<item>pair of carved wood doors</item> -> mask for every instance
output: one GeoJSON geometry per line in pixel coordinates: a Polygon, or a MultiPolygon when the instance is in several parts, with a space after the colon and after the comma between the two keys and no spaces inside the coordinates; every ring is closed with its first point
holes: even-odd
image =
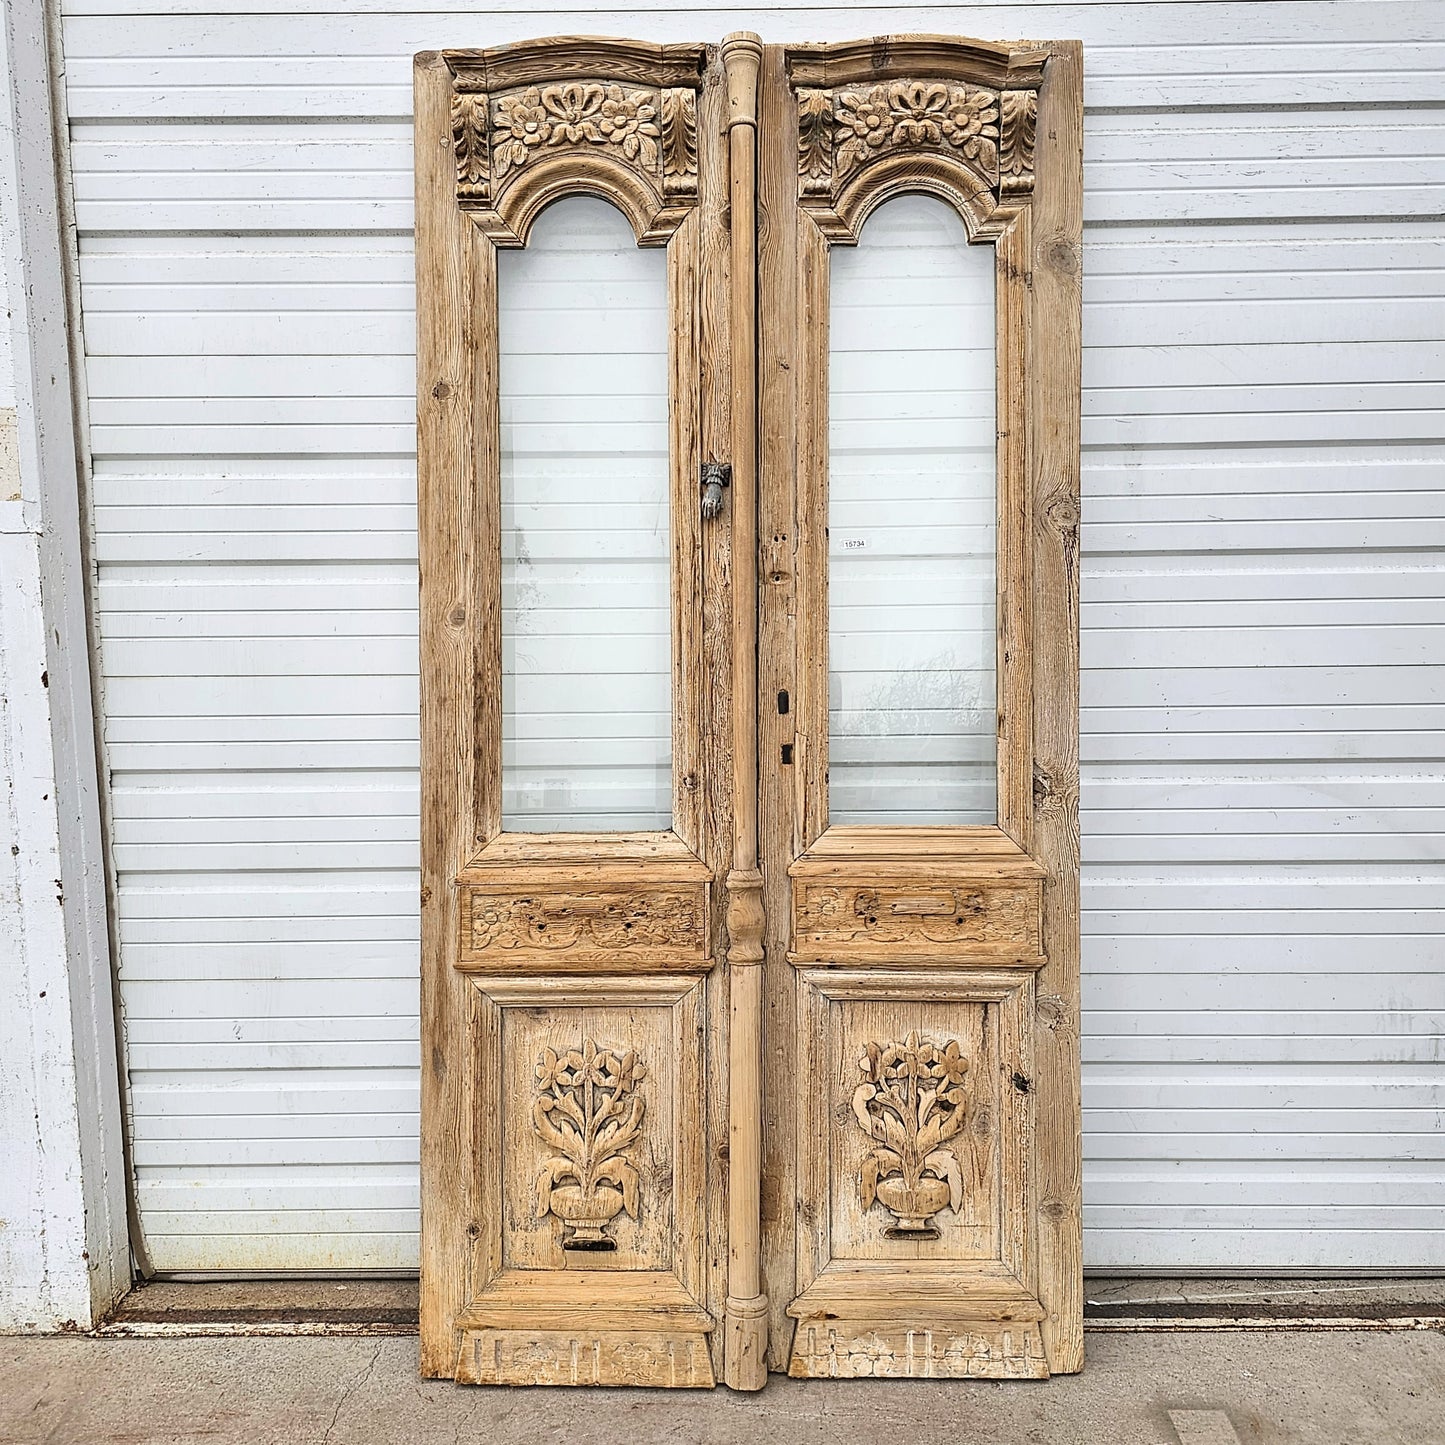
{"type": "Polygon", "coordinates": [[[422,1372],[463,1382],[761,1387],[770,1368],[803,1376],[1040,1377],[1081,1368],[1076,779],[1081,57],[1078,45],[913,37],[775,48],[741,33],[713,47],[574,38],[418,56],[416,98],[423,787],[422,1372]],[[630,390],[588,420],[561,393],[628,377],[630,290],[576,275],[565,243],[517,281],[516,258],[540,247],[545,210],[578,194],[609,203],[660,261],[659,497],[615,504],[644,462],[607,452],[630,390]],[[920,195],[958,231],[954,262],[983,267],[983,309],[934,304],[945,252],[909,249],[917,212],[898,211],[891,273],[844,277],[871,216],[920,195]],[[567,771],[634,746],[633,695],[656,683],[653,813],[578,802],[567,771]],[[651,505],[655,602],[576,559],[606,550],[651,505]],[[560,340],[515,345],[512,295],[526,293],[560,340]],[[521,519],[545,514],[560,538],[545,586],[521,519]],[[905,313],[946,333],[881,355],[877,338],[905,313]],[[938,380],[958,344],[983,354],[988,384],[938,380]],[[627,660],[650,636],[662,679],[639,684],[627,660]],[[526,721],[529,664],[556,673],[526,721]],[[893,532],[905,536],[870,573],[856,557],[893,532]],[[534,757],[566,776],[527,794],[534,757]],[[946,430],[969,395],[973,443],[946,430]],[[951,627],[978,655],[959,663],[951,627]]]}

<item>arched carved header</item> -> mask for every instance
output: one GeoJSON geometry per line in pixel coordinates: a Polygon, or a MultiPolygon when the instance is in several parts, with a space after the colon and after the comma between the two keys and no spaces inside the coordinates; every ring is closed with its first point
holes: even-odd
{"type": "Polygon", "coordinates": [[[785,60],[798,107],[799,203],[831,241],[853,244],[867,215],[887,198],[905,191],[927,191],[952,204],[963,217],[970,241],[994,240],[1004,231],[1031,195],[1038,92],[1048,51],[939,37],[915,36],[789,48],[785,60]]]}
{"type": "Polygon", "coordinates": [[[615,203],[627,216],[640,245],[663,245],[698,199],[697,97],[707,63],[707,48],[700,45],[662,45],[584,37],[565,37],[486,50],[442,52],[453,77],[451,110],[457,201],[498,246],[524,246],[533,221],[546,205],[566,194],[589,192],[615,203]]]}

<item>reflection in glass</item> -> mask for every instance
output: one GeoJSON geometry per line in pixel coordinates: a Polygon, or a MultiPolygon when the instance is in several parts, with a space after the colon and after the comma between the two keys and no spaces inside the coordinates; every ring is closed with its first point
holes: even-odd
{"type": "Polygon", "coordinates": [[[829,464],[829,817],[831,823],[954,824],[996,822],[995,343],[994,249],[967,245],[962,220],[941,201],[911,194],[886,202],[867,220],[857,247],[835,246],[831,253],[829,464]]]}
{"type": "Polygon", "coordinates": [[[665,251],[639,248],[623,215],[601,200],[575,196],[552,205],[537,219],[527,248],[498,255],[499,367],[501,439],[503,719],[503,827],[515,831],[663,830],[671,826],[671,665],[669,587],[668,323],[665,251]]]}

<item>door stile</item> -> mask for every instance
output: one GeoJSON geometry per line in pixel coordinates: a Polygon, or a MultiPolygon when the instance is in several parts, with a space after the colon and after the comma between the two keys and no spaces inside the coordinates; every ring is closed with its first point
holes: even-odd
{"type": "Polygon", "coordinates": [[[731,255],[733,619],[733,858],[726,882],[730,1022],[729,1045],[729,1254],[724,1363],[725,1382],[740,1391],[761,1389],[767,1377],[767,1302],[761,1279],[762,1094],[764,918],[758,843],[757,641],[758,637],[756,215],[757,92],[762,45],[757,35],[739,31],[725,38],[721,50],[727,85],[731,255]]]}
{"type": "MultiPolygon", "coordinates": [[[[459,931],[457,895],[450,885],[451,873],[466,853],[475,766],[472,731],[466,724],[462,700],[471,696],[476,664],[473,640],[466,626],[468,606],[478,594],[474,549],[454,546],[454,537],[471,533],[476,448],[470,404],[476,360],[469,327],[455,320],[474,317],[479,281],[484,305],[495,297],[488,273],[470,265],[472,226],[455,205],[451,135],[452,75],[440,53],[422,52],[415,61],[416,219],[418,270],[418,451],[429,500],[419,508],[422,864],[421,923],[423,937],[450,939],[459,931]]],[[[466,1056],[466,980],[443,959],[435,967],[424,957],[421,975],[421,1036],[426,1046],[421,1071],[422,1272],[437,1283],[420,1294],[421,1374],[445,1378],[453,1374],[459,1340],[451,1325],[471,1268],[467,1221],[455,1218],[469,1192],[462,1177],[477,1153],[474,1123],[450,1077],[466,1056]]]]}
{"type": "Polygon", "coordinates": [[[1046,961],[1037,978],[1036,1062],[1038,1125],[1036,1159],[1040,1280],[1045,1350],[1054,1373],[1083,1369],[1082,1190],[1080,1068],[1079,722],[1080,428],[1083,51],[1079,42],[1054,42],[1039,96],[1039,135],[1033,203],[1029,323],[1033,344],[1028,375],[1028,443],[1033,514],[1033,854],[1047,870],[1042,901],[1042,947],[1046,961]]]}
{"type": "Polygon", "coordinates": [[[800,714],[800,654],[797,611],[800,520],[795,482],[801,433],[797,420],[800,335],[792,299],[798,283],[796,196],[796,126],[781,46],[764,47],[759,96],[759,339],[760,474],[759,712],[760,865],[764,883],[765,941],[765,1039],[762,1267],[769,1308],[769,1369],[786,1372],[794,1323],[785,1313],[794,1291],[794,1235],[802,1224],[795,1212],[796,1133],[794,1105],[796,1009],[794,970],[788,960],[792,890],[786,864],[802,848],[798,833],[807,742],[797,725],[800,714]]]}
{"type": "Polygon", "coordinates": [[[997,489],[997,596],[998,826],[1026,853],[1031,852],[1033,833],[1033,598],[1032,489],[1029,461],[1030,295],[1032,206],[1022,208],[995,242],[997,315],[996,343],[997,489]]]}

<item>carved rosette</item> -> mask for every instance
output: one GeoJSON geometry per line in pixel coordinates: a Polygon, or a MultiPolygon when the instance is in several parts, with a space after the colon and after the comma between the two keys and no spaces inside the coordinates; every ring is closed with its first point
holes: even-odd
{"type": "Polygon", "coordinates": [[[452,129],[458,204],[473,212],[497,242],[516,245],[535,211],[529,195],[520,223],[505,204],[510,191],[540,183],[539,171],[612,175],[643,220],[648,241],[664,240],[698,196],[697,94],[695,88],[666,84],[650,85],[601,75],[488,89],[478,74],[463,70],[453,78],[452,129]]]}

